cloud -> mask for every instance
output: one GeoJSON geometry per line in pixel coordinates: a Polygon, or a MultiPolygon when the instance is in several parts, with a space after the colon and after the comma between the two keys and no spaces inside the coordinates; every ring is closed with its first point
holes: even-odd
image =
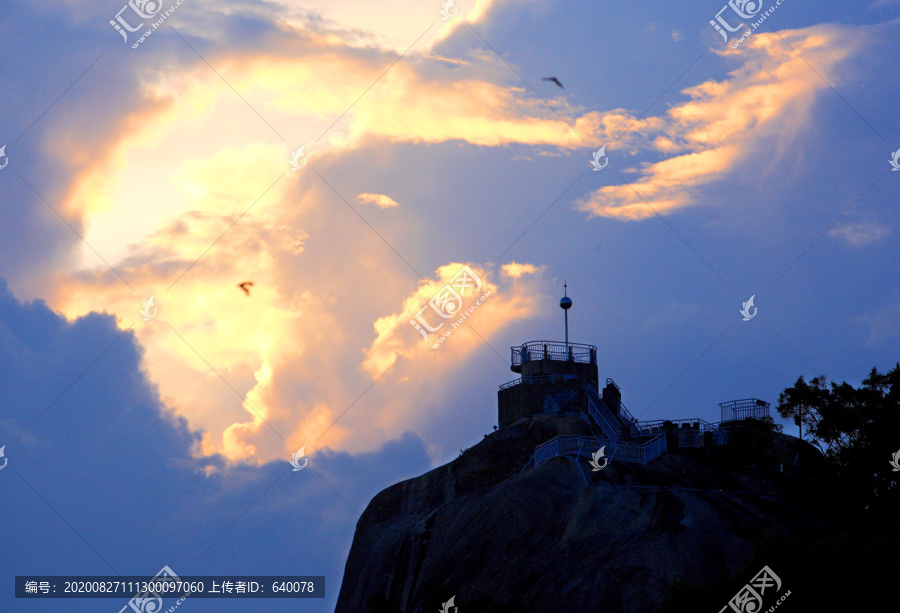
{"type": "Polygon", "coordinates": [[[840,240],[853,247],[864,247],[876,243],[885,237],[890,233],[890,229],[885,226],[870,222],[859,222],[855,223],[844,223],[836,226],[828,232],[828,235],[840,240]]]}
{"type": "MultiPolygon", "coordinates": [[[[203,58],[174,71],[160,70],[157,64],[134,64],[135,99],[118,111],[95,155],[78,156],[71,175],[56,187],[61,205],[88,242],[129,282],[133,292],[83,244],[75,243],[74,265],[58,273],[41,293],[71,320],[96,310],[114,314],[124,328],[132,324],[144,351],[141,364],[171,409],[202,434],[202,453],[266,462],[328,433],[320,443],[357,451],[373,449],[411,426],[412,421],[381,406],[384,429],[354,433],[352,415],[331,426],[353,400],[353,379],[388,367],[388,336],[377,337],[360,368],[359,341],[347,331],[366,334],[385,312],[381,302],[361,306],[358,296],[367,293],[397,304],[409,291],[409,279],[394,270],[395,256],[363,225],[333,235],[333,227],[346,221],[321,180],[347,156],[400,144],[462,142],[491,148],[513,144],[547,145],[565,150],[583,146],[580,137],[528,93],[504,83],[509,69],[493,53],[477,50],[451,62],[415,49],[385,73],[398,57],[395,51],[310,14],[258,14],[241,5],[228,23],[242,32],[239,46],[217,44],[226,34],[219,16],[195,11],[179,11],[183,34],[203,40],[203,58]],[[289,155],[304,142],[309,164],[300,173],[287,172],[289,155]],[[326,243],[344,256],[327,268],[309,247],[326,243]],[[160,313],[152,322],[142,322],[139,308],[152,294],[160,313]],[[246,279],[255,282],[249,299],[235,286],[246,279]]],[[[532,296],[515,293],[491,297],[478,331],[486,338],[507,323],[532,314],[532,296]]],[[[586,138],[595,138],[605,122],[622,122],[571,108],[561,98],[557,106],[586,138]]],[[[54,124],[50,140],[78,152],[78,120],[54,124]]],[[[471,351],[468,328],[456,334],[445,359],[471,351]]],[[[365,192],[358,197],[381,208],[398,206],[393,197],[365,192]]],[[[153,38],[146,43],[165,56],[168,38],[153,38]]],[[[103,100],[78,110],[99,117],[103,100]]],[[[399,329],[421,340],[406,318],[399,329]]]]}
{"type": "Polygon", "coordinates": [[[359,203],[364,204],[368,204],[372,203],[383,209],[395,207],[399,206],[397,202],[388,196],[383,194],[361,193],[356,198],[359,203]]]}
{"type": "Polygon", "coordinates": [[[877,0],[866,9],[865,13],[878,9],[894,6],[900,6],[900,0],[877,0]]]}
{"type": "Polygon", "coordinates": [[[525,274],[534,274],[545,269],[545,266],[537,267],[532,264],[522,264],[515,262],[511,262],[502,266],[501,270],[504,275],[514,278],[518,278],[525,274]]]}
{"type": "MultiPolygon", "coordinates": [[[[132,324],[144,351],[141,364],[169,407],[202,434],[202,453],[265,462],[310,443],[360,453],[422,425],[412,406],[441,384],[427,360],[453,369],[507,325],[536,315],[542,265],[509,263],[495,276],[490,265],[472,265],[492,294],[434,350],[409,323],[453,275],[459,255],[444,256],[436,278],[412,288],[408,270],[397,270],[397,256],[416,261],[400,243],[410,234],[405,226],[349,223],[339,198],[359,197],[382,208],[395,199],[361,190],[375,183],[398,149],[437,144],[501,147],[512,144],[548,146],[556,156],[586,146],[575,132],[520,87],[505,85],[510,69],[492,53],[477,49],[452,62],[413,50],[386,72],[397,53],[350,35],[349,42],[334,34],[334,24],[312,21],[313,28],[267,14],[255,31],[243,12],[234,27],[249,28],[239,47],[218,45],[219,29],[201,29],[211,15],[178,14],[204,43],[204,58],[173,72],[142,64],[134,67],[142,96],[118,115],[97,156],[85,156],[57,189],[64,207],[85,230],[86,240],[107,258],[135,289],[129,289],[83,246],[75,265],[57,273],[42,295],[71,320],[97,310],[115,315],[123,328],[132,324]],[[405,386],[403,403],[371,395],[373,428],[346,408],[400,356],[404,359],[382,384],[405,386]],[[298,173],[289,173],[288,156],[305,142],[309,165],[298,173]],[[154,294],[160,313],[152,322],[140,322],[139,305],[154,294]],[[345,193],[339,178],[348,162],[363,182],[345,193]],[[255,284],[249,299],[235,285],[247,279],[255,284]]],[[[635,187],[659,209],[687,205],[693,188],[724,175],[741,162],[748,142],[730,143],[730,132],[750,129],[779,132],[775,118],[809,88],[796,63],[771,45],[742,56],[744,64],[722,83],[708,82],[686,91],[691,99],[663,116],[637,121],[621,149],[642,147],[676,156],[645,168],[635,187]]],[[[590,144],[626,130],[635,120],[626,110],[583,112],[560,99],[553,102],[590,144]]],[[[629,190],[594,192],[588,211],[638,219],[648,212],[629,190]]],[[[827,68],[825,29],[818,42],[795,34],[797,47],[827,68]]],[[[73,144],[75,120],[54,125],[51,141],[73,144]]],[[[410,203],[400,187],[389,194],[410,203]]],[[[80,109],[95,116],[102,105],[80,109]]],[[[164,38],[148,42],[163,49],[164,38]]]]}
{"type": "Polygon", "coordinates": [[[827,90],[826,80],[834,80],[834,67],[852,52],[854,45],[845,34],[830,26],[817,26],[777,34],[756,34],[742,52],[724,52],[724,56],[741,63],[724,81],[712,80],[681,90],[690,100],[672,106],[664,117],[625,121],[634,124],[626,144],[608,150],[608,155],[622,159],[629,149],[645,149],[653,153],[671,156],[658,162],[647,162],[636,172],[638,179],[624,179],[631,184],[604,186],[578,202],[578,208],[596,215],[628,220],[638,220],[700,204],[703,188],[752,163],[763,152],[782,151],[808,121],[819,93],[827,90]],[[817,66],[821,77],[811,70],[807,62],[817,66]],[[790,48],[782,42],[782,37],[790,43],[790,48]]]}
{"type": "MultiPolygon", "coordinates": [[[[443,362],[457,362],[509,323],[528,317],[534,312],[534,296],[529,293],[533,288],[528,284],[515,284],[504,291],[490,280],[489,271],[473,264],[450,263],[436,269],[436,280],[420,283],[418,288],[403,301],[400,311],[378,319],[374,325],[377,337],[366,351],[362,368],[373,379],[377,378],[401,356],[406,360],[414,363],[424,360],[427,368],[433,367],[429,359],[434,357],[443,362]]],[[[526,270],[530,265],[513,264],[516,270],[526,270]]]]}
{"type": "Polygon", "coordinates": [[[856,318],[855,322],[867,326],[869,330],[868,337],[865,344],[868,346],[879,344],[892,338],[900,336],[900,301],[896,301],[872,313],[865,314],[856,318]]]}
{"type": "MultiPolygon", "coordinates": [[[[267,575],[289,567],[296,573],[327,576],[339,583],[358,512],[381,488],[424,471],[431,465],[423,440],[407,432],[372,451],[356,455],[325,449],[317,450],[304,471],[291,472],[288,457],[260,465],[228,462],[220,455],[197,457],[200,435],[167,408],[141,368],[141,349],[133,331],[121,331],[113,316],[94,313],[69,321],[38,301],[23,304],[12,295],[0,277],[0,387],[5,391],[0,420],[0,441],[10,462],[2,472],[9,504],[0,527],[2,541],[29,543],[15,556],[0,557],[0,573],[9,577],[27,567],[63,576],[76,564],[85,575],[152,574],[166,564],[182,574],[225,574],[240,550],[248,574],[267,575]]],[[[95,603],[72,602],[65,610],[77,613],[96,610],[95,603]]],[[[331,591],[316,611],[333,610],[338,590],[331,591]]],[[[0,609],[16,610],[11,593],[0,594],[0,609]]],[[[202,613],[218,609],[214,602],[197,601],[191,607],[202,613]]],[[[280,611],[284,604],[258,604],[258,611],[280,611]]],[[[111,610],[124,606],[125,598],[111,610]]]]}

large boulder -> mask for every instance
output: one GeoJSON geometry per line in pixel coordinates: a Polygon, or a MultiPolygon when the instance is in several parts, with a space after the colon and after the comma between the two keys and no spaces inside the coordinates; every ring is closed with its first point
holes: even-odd
{"type": "Polygon", "coordinates": [[[818,452],[804,443],[779,434],[770,435],[766,466],[734,467],[734,449],[696,449],[664,454],[645,466],[612,460],[603,471],[592,472],[586,461],[562,457],[536,467],[530,461],[535,446],[559,434],[591,435],[590,427],[581,417],[538,415],[497,431],[450,463],[381,491],[370,503],[358,523],[335,613],[437,613],[452,595],[460,613],[520,611],[561,612],[579,611],[634,612],[654,611],[673,582],[701,585],[743,569],[763,533],[822,538],[839,531],[837,525],[812,505],[793,500],[782,491],[798,453],[806,465],[816,462],[818,452]]]}

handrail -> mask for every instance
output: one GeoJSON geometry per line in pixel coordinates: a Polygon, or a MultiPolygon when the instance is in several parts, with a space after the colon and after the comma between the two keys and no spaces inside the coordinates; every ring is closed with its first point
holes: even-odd
{"type": "Polygon", "coordinates": [[[594,389],[591,384],[584,384],[583,389],[587,392],[586,394],[588,401],[588,413],[601,428],[608,437],[617,438],[622,435],[622,425],[612,414],[594,389]]]}
{"type": "Polygon", "coordinates": [[[667,440],[664,433],[655,437],[646,443],[644,448],[645,450],[645,458],[644,465],[657,457],[667,450],[667,440]]]}
{"type": "Polygon", "coordinates": [[[596,364],[597,347],[592,345],[572,343],[563,343],[551,341],[529,341],[518,347],[511,347],[512,360],[510,365],[514,368],[520,366],[525,362],[546,359],[557,361],[566,361],[582,363],[596,364]]]}
{"type": "Polygon", "coordinates": [[[631,413],[627,409],[623,402],[622,404],[621,399],[619,401],[619,406],[620,418],[625,421],[627,421],[632,424],[636,423],[637,419],[633,417],[631,413]]]}
{"type": "Polygon", "coordinates": [[[719,422],[709,422],[700,418],[683,418],[681,419],[657,420],[639,422],[641,426],[654,426],[661,425],[668,421],[677,427],[681,427],[681,424],[699,424],[699,429],[706,429],[716,427],[719,422]]]}
{"type": "Polygon", "coordinates": [[[674,430],[694,430],[699,429],[701,433],[707,431],[717,429],[720,422],[711,423],[699,418],[684,418],[686,419],[668,420],[658,420],[638,422],[632,426],[632,435],[636,432],[644,434],[651,434],[662,431],[663,424],[667,421],[671,422],[674,426],[674,430]],[[693,428],[693,424],[697,424],[698,428],[693,428]]]}
{"type": "MultiPolygon", "coordinates": [[[[727,435],[726,430],[715,427],[699,428],[675,428],[671,431],[678,437],[679,447],[699,447],[704,436],[709,432],[713,437],[713,445],[720,445],[724,443],[727,435]]],[[[659,435],[665,433],[660,431],[658,426],[650,427],[646,425],[649,422],[644,422],[633,428],[631,432],[632,436],[645,436],[654,434],[659,435]]],[[[706,424],[708,427],[712,424],[706,424]]]]}
{"type": "Polygon", "coordinates": [[[540,375],[525,377],[521,377],[503,384],[499,386],[499,389],[507,389],[523,383],[530,385],[539,384],[546,382],[551,382],[554,380],[562,380],[563,382],[569,380],[577,380],[577,375],[566,373],[562,374],[540,375]]]}
{"type": "Polygon", "coordinates": [[[536,466],[561,455],[573,455],[577,457],[592,457],[593,453],[601,446],[606,446],[605,457],[622,461],[646,464],[666,451],[666,437],[662,434],[644,443],[637,443],[598,437],[568,436],[558,436],[535,448],[534,457],[536,466]]]}
{"type": "Polygon", "coordinates": [[[707,434],[711,434],[713,445],[722,445],[726,441],[727,435],[727,431],[723,429],[711,429],[706,431],[690,430],[680,430],[676,431],[678,440],[679,447],[700,447],[702,443],[703,437],[707,434]]]}
{"type": "Polygon", "coordinates": [[[719,403],[722,422],[737,420],[748,418],[755,418],[759,419],[769,416],[770,403],[756,398],[735,400],[719,403]]]}
{"type": "Polygon", "coordinates": [[[500,390],[507,389],[511,387],[513,387],[522,383],[522,378],[518,378],[505,383],[500,385],[499,388],[500,390]]]}

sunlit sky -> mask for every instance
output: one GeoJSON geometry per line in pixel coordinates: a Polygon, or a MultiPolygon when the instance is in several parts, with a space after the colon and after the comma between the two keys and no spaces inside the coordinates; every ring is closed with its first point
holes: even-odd
{"type": "MultiPolygon", "coordinates": [[[[158,464],[200,475],[184,496],[198,509],[230,497],[221,521],[197,538],[200,551],[259,495],[302,445],[332,485],[320,492],[274,494],[245,531],[195,574],[229,570],[228,546],[240,552],[282,529],[319,552],[306,572],[329,575],[331,591],[319,607],[333,608],[357,512],[383,487],[451,460],[496,424],[496,386],[510,380],[509,347],[533,339],[563,340],[562,314],[557,304],[568,282],[570,340],[597,345],[600,376],[616,379],[630,412],[642,419],[694,417],[718,421],[718,402],[754,396],[772,402],[801,375],[859,382],[873,366],[888,369],[898,360],[900,289],[897,282],[900,175],[889,162],[900,146],[899,2],[819,3],[785,0],[735,49],[742,27],[726,43],[709,23],[723,6],[719,2],[457,1],[445,20],[440,1],[332,2],[162,0],[167,20],[134,48],[146,25],[124,39],[111,25],[120,3],[39,0],[4,6],[0,18],[0,140],[9,164],[0,171],[0,275],[7,286],[0,323],[0,380],[6,390],[0,433],[34,491],[66,490],[42,452],[68,465],[67,482],[86,478],[80,450],[102,421],[112,437],[141,405],[149,438],[160,437],[158,464]],[[491,294],[437,349],[409,323],[465,265],[491,294]],[[274,519],[288,504],[300,509],[318,495],[321,535],[301,537],[307,523],[279,527],[274,519]],[[739,310],[752,295],[758,315],[744,322],[739,310]],[[595,172],[589,162],[603,145],[608,165],[595,172]],[[289,162],[301,146],[306,164],[295,170],[289,162]],[[65,411],[85,419],[63,427],[65,411]],[[140,313],[152,295],[155,317],[140,313]]],[[[5,470],[0,486],[39,516],[74,503],[58,491],[45,502],[5,470]]],[[[129,445],[115,445],[91,478],[128,481],[129,445]]],[[[123,572],[148,572],[192,554],[160,546],[134,569],[108,543],[123,572]]],[[[74,560],[97,558],[76,538],[59,574],[81,573],[74,560]]],[[[27,569],[13,560],[0,561],[5,574],[45,571],[37,556],[27,569]]],[[[0,532],[29,529],[30,518],[16,515],[0,532]]],[[[267,571],[292,558],[274,552],[267,571]]]]}

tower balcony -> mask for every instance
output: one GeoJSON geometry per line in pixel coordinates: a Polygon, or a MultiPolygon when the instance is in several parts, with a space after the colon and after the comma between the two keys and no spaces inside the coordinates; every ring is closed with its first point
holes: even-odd
{"type": "Polygon", "coordinates": [[[521,374],[521,379],[502,385],[498,393],[499,424],[502,428],[521,418],[541,413],[587,412],[586,385],[598,392],[597,348],[592,345],[546,341],[530,341],[512,349],[511,371],[521,374]]]}
{"type": "MultiPolygon", "coordinates": [[[[529,341],[518,347],[511,347],[511,371],[522,374],[524,366],[530,363],[545,361],[558,362],[570,362],[597,366],[597,346],[573,343],[564,343],[549,341],[529,341]]],[[[549,371],[555,371],[555,368],[550,368],[549,371]]]]}

